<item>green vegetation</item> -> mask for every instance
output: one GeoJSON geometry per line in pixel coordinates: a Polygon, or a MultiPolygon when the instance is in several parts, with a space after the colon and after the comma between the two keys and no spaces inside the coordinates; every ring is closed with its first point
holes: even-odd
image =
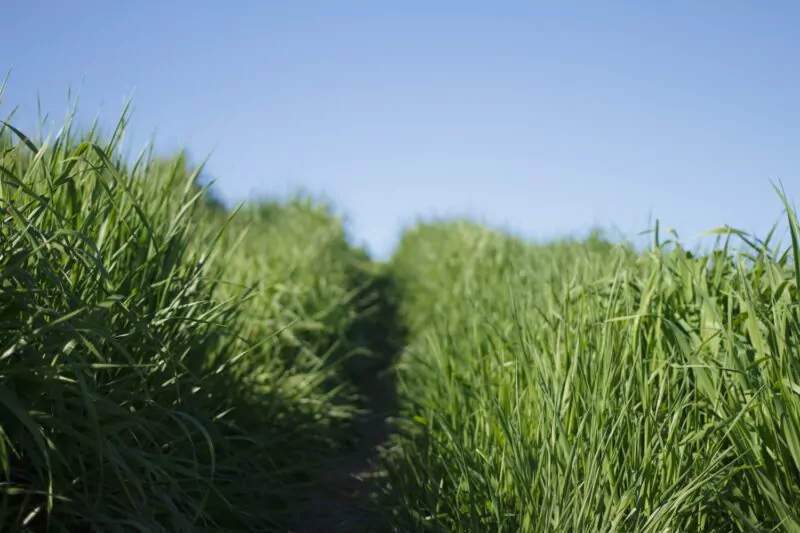
{"type": "MultiPolygon", "coordinates": [[[[796,531],[800,530],[800,318],[798,314],[798,245],[781,252],[768,238],[764,243],[743,235],[745,248],[734,254],[726,237],[712,253],[697,258],[674,242],[658,242],[645,254],[595,240],[534,246],[465,222],[420,226],[404,236],[392,265],[405,295],[404,316],[410,326],[411,344],[400,369],[402,400],[407,421],[389,467],[391,488],[401,499],[395,519],[400,531],[796,531]]],[[[796,218],[790,213],[795,238],[798,230],[796,218]]]]}
{"type": "Polygon", "coordinates": [[[785,200],[792,240],[790,247],[723,229],[713,251],[699,255],[657,235],[647,252],[593,237],[538,245],[463,220],[422,224],[406,232],[392,261],[378,266],[349,243],[341,220],[325,205],[305,197],[286,202],[254,201],[230,212],[210,195],[182,155],[166,159],[144,156],[128,165],[117,153],[125,120],[105,141],[94,129],[76,133],[69,124],[51,138],[33,141],[6,123],[0,130],[0,531],[113,532],[289,531],[324,498],[339,502],[319,474],[339,457],[382,444],[386,429],[369,421],[394,412],[394,374],[399,392],[399,418],[382,462],[383,517],[395,531],[514,532],[585,531],[800,531],[800,269],[797,219],[785,200]],[[399,345],[407,347],[393,366],[399,345]]]}
{"type": "Polygon", "coordinates": [[[0,160],[0,356],[0,531],[284,531],[302,508],[316,469],[352,440],[349,428],[359,408],[358,389],[348,370],[349,358],[370,361],[371,351],[357,328],[372,317],[375,283],[364,254],[348,246],[341,222],[324,207],[302,198],[281,206],[264,202],[246,206],[232,218],[200,186],[181,155],[170,160],[143,157],[127,168],[116,154],[124,120],[105,144],[94,130],[78,134],[68,125],[50,140],[33,142],[9,125],[2,126],[0,160]]]}

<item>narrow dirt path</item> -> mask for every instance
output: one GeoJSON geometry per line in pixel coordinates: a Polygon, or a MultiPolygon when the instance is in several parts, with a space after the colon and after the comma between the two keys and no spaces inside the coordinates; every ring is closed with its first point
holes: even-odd
{"type": "Polygon", "coordinates": [[[304,517],[298,517],[300,523],[291,533],[380,533],[389,531],[377,506],[375,476],[381,475],[374,463],[380,446],[386,443],[391,432],[391,420],[396,410],[396,393],[393,377],[385,370],[381,375],[375,376],[362,391],[371,407],[369,412],[356,421],[355,428],[358,438],[358,445],[353,451],[333,459],[330,467],[319,472],[319,490],[311,496],[311,502],[304,517]]]}
{"type": "Polygon", "coordinates": [[[356,444],[352,450],[331,458],[330,465],[318,472],[315,492],[309,495],[310,501],[296,521],[297,526],[290,533],[381,533],[390,531],[378,507],[376,495],[379,470],[376,464],[380,447],[387,444],[391,434],[393,420],[397,413],[397,390],[393,365],[405,342],[405,331],[397,309],[397,292],[394,279],[385,273],[374,278],[371,288],[378,297],[369,304],[371,311],[354,324],[348,334],[373,354],[365,366],[353,370],[352,380],[368,411],[355,420],[353,430],[356,444]]]}

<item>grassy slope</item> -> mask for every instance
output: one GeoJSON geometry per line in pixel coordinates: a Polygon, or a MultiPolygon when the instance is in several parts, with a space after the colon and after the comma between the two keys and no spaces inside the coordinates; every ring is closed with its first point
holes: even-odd
{"type": "Polygon", "coordinates": [[[114,157],[117,134],[105,145],[91,132],[79,138],[67,129],[41,147],[5,128],[2,134],[0,204],[0,470],[4,483],[0,492],[0,530],[103,531],[285,531],[297,513],[316,468],[342,446],[357,408],[356,389],[345,369],[348,354],[371,351],[351,332],[359,321],[368,320],[371,273],[362,254],[348,248],[341,223],[323,208],[298,201],[289,206],[251,205],[232,221],[204,195],[180,157],[170,161],[142,160],[129,169],[114,157]]]}
{"type": "Polygon", "coordinates": [[[679,247],[662,243],[642,255],[598,242],[531,246],[471,224],[454,222],[421,226],[405,234],[392,264],[404,295],[403,314],[410,326],[411,344],[400,368],[400,386],[406,425],[390,462],[390,488],[402,499],[394,519],[398,531],[741,531],[800,530],[800,394],[800,322],[796,272],[788,254],[777,254],[769,244],[757,244],[732,258],[726,244],[706,257],[694,257],[679,247]]]}

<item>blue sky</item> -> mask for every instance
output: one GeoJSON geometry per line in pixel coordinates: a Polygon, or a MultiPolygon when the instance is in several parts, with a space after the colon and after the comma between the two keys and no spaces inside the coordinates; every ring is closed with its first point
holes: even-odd
{"type": "Polygon", "coordinates": [[[1,112],[18,105],[17,125],[28,128],[35,123],[37,91],[44,109],[59,120],[65,114],[67,89],[81,87],[81,117],[114,122],[125,98],[132,95],[135,107],[129,145],[139,150],[155,131],[157,147],[164,152],[185,146],[198,161],[211,153],[208,169],[225,199],[232,202],[257,194],[287,194],[301,186],[330,199],[349,216],[352,235],[385,258],[402,230],[421,216],[470,215],[538,239],[584,231],[596,223],[631,235],[646,228],[651,213],[686,238],[725,223],[763,234],[782,213],[770,181],[782,180],[792,200],[800,196],[800,3],[727,1],[503,2],[151,2],[32,2],[5,0],[0,69],[12,69],[1,112]]]}

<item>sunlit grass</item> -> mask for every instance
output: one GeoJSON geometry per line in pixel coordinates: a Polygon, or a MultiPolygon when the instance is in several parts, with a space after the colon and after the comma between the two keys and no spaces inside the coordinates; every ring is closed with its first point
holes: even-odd
{"type": "Polygon", "coordinates": [[[77,131],[69,121],[57,132],[30,137],[4,122],[0,133],[0,531],[285,531],[309,511],[319,469],[333,462],[339,451],[359,444],[353,423],[365,404],[365,384],[390,364],[396,343],[409,342],[396,368],[402,405],[397,432],[384,460],[385,515],[397,531],[512,532],[589,531],[800,531],[800,346],[798,221],[781,192],[789,229],[788,245],[777,243],[774,230],[762,240],[728,228],[719,231],[715,247],[706,253],[691,252],[655,232],[648,250],[606,242],[602,237],[535,245],[470,222],[424,223],[406,232],[391,263],[379,266],[349,244],[342,221],[325,205],[303,196],[287,202],[252,201],[230,211],[209,194],[182,154],[162,159],[146,153],[131,162],[120,153],[126,115],[113,132],[77,131]],[[400,300],[402,317],[394,316],[395,299],[400,300]]]}
{"type": "MultiPolygon", "coordinates": [[[[473,531],[800,531],[800,324],[798,313],[797,243],[787,249],[743,235],[745,247],[733,250],[726,236],[710,254],[696,257],[673,241],[657,242],[646,254],[600,242],[532,246],[472,224],[455,222],[424,225],[407,232],[392,263],[405,298],[405,314],[413,339],[399,371],[407,423],[388,462],[391,489],[402,501],[394,516],[399,530],[473,531]]],[[[790,210],[792,237],[797,237],[797,220],[790,210]]]]}
{"type": "Polygon", "coordinates": [[[347,426],[358,406],[344,369],[350,353],[358,349],[342,333],[363,312],[367,274],[362,255],[349,248],[340,222],[325,207],[298,200],[285,206],[258,204],[232,216],[209,198],[182,155],[166,160],[145,155],[127,165],[117,146],[125,126],[125,118],[105,143],[94,130],[76,132],[71,125],[35,142],[6,122],[0,128],[0,463],[0,531],[284,531],[301,509],[314,470],[349,440],[347,426]]]}

